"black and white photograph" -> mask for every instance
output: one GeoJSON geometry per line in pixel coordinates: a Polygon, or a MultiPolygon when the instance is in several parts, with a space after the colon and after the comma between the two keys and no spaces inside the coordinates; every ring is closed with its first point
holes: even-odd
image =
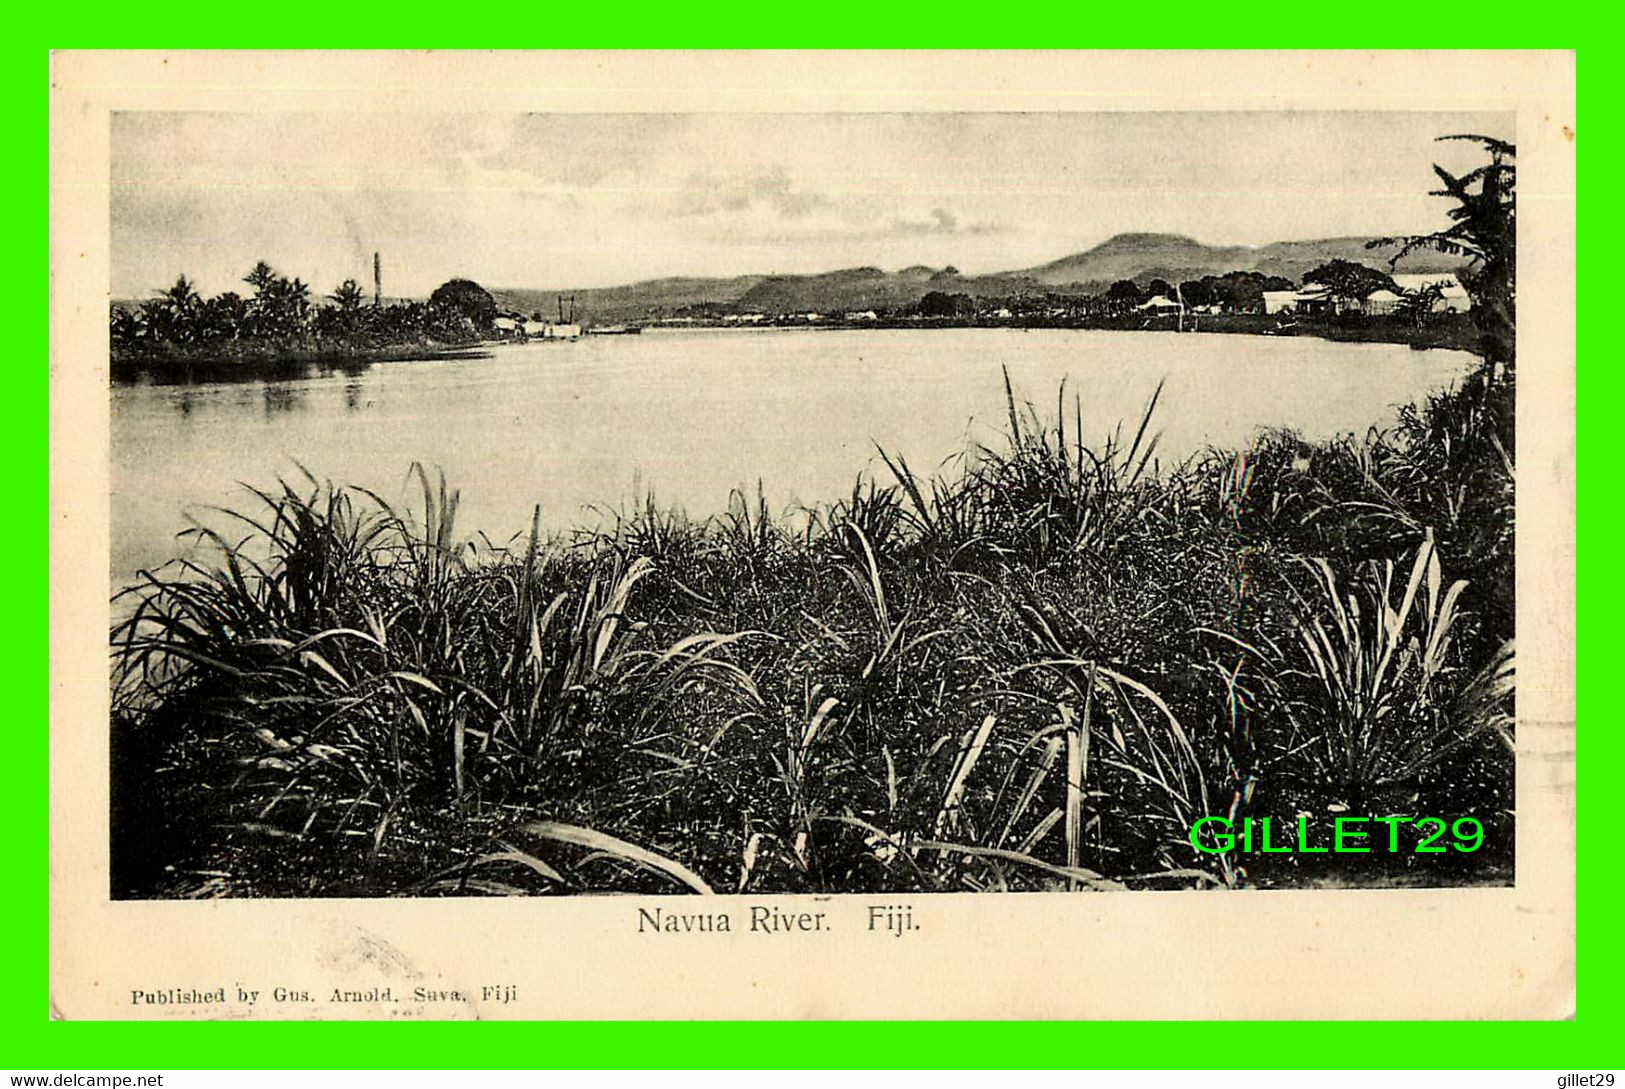
{"type": "Polygon", "coordinates": [[[116,685],[111,724],[115,896],[546,895],[604,892],[902,892],[1433,885],[1510,882],[1513,862],[1516,135],[1504,114],[506,115],[416,117],[168,113],[113,116],[110,322],[116,685]]]}
{"type": "MultiPolygon", "coordinates": [[[[1124,110],[1105,98],[1032,109],[992,95],[984,108],[781,103],[523,107],[513,96],[315,106],[310,98],[170,99],[105,113],[106,252],[105,339],[106,529],[105,899],[119,902],[600,900],[620,907],[625,942],[657,933],[864,930],[907,940],[938,897],[1166,905],[1313,904],[1351,891],[1516,890],[1535,866],[1520,828],[1531,780],[1560,793],[1563,758],[1529,757],[1519,686],[1522,380],[1572,386],[1572,360],[1519,337],[1519,272],[1545,239],[1518,232],[1520,148],[1555,136],[1501,96],[1461,93],[1408,103],[1226,105],[1219,96],[1124,110]]],[[[1554,503],[1573,463],[1532,478],[1554,503]]]]}

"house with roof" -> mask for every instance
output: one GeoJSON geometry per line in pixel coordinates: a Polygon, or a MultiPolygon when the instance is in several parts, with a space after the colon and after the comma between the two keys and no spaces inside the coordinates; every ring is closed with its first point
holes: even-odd
{"type": "Polygon", "coordinates": [[[1262,293],[1264,313],[1271,315],[1278,314],[1294,309],[1299,292],[1294,289],[1284,291],[1266,291],[1262,293]]]}
{"type": "Polygon", "coordinates": [[[1376,316],[1389,315],[1397,312],[1403,300],[1403,296],[1385,288],[1374,292],[1363,301],[1363,308],[1365,313],[1376,316]]]}
{"type": "Polygon", "coordinates": [[[1358,309],[1361,301],[1336,295],[1322,285],[1307,283],[1301,289],[1290,291],[1267,291],[1262,293],[1265,314],[1279,314],[1289,312],[1302,315],[1320,315],[1341,313],[1351,309],[1358,309]]]}
{"type": "Polygon", "coordinates": [[[1338,294],[1326,286],[1316,283],[1305,283],[1297,294],[1294,308],[1297,313],[1307,315],[1319,315],[1338,314],[1360,308],[1361,300],[1338,294]]]}

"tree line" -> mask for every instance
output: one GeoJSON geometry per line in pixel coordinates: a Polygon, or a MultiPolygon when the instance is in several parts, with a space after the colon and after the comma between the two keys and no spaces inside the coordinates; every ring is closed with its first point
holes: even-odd
{"type": "Polygon", "coordinates": [[[490,294],[472,280],[452,279],[438,287],[427,300],[371,301],[356,279],[346,279],[325,297],[314,296],[310,284],[281,274],[261,260],[242,279],[253,290],[245,295],[231,290],[206,298],[183,273],[173,285],[131,309],[117,304],[111,308],[110,333],[113,352],[140,355],[188,354],[199,349],[229,349],[233,344],[287,349],[318,348],[325,350],[366,349],[404,344],[465,343],[490,335],[498,307],[490,294]]]}
{"type": "MultiPolygon", "coordinates": [[[[1128,314],[1158,298],[1193,309],[1206,309],[1229,314],[1253,314],[1265,312],[1264,293],[1297,291],[1300,286],[1287,277],[1251,271],[1233,271],[1174,283],[1158,276],[1143,284],[1133,279],[1120,279],[1101,292],[1082,295],[1054,292],[990,298],[940,291],[928,292],[908,311],[919,316],[937,318],[972,317],[1003,307],[1015,314],[1062,310],[1069,314],[1086,317],[1114,317],[1128,314]]],[[[1388,290],[1400,298],[1393,312],[1420,322],[1435,310],[1443,290],[1437,283],[1415,291],[1401,288],[1388,272],[1338,257],[1310,270],[1302,277],[1302,286],[1323,289],[1330,298],[1362,302],[1379,290],[1388,290]]]]}

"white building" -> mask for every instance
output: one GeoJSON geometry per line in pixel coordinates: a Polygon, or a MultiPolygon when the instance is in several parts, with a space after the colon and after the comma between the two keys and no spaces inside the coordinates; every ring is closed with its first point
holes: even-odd
{"type": "Polygon", "coordinates": [[[1310,283],[1297,291],[1267,291],[1262,293],[1265,314],[1277,314],[1290,311],[1302,314],[1342,313],[1347,310],[1359,308],[1359,301],[1335,296],[1321,285],[1310,283]]]}
{"type": "Polygon", "coordinates": [[[1441,288],[1442,296],[1434,306],[1434,311],[1465,312],[1471,309],[1471,298],[1454,273],[1421,273],[1417,274],[1396,274],[1391,277],[1403,292],[1416,293],[1436,284],[1441,288]]]}
{"type": "Polygon", "coordinates": [[[1398,308],[1403,296],[1387,289],[1379,289],[1367,297],[1364,301],[1364,309],[1366,313],[1373,315],[1386,315],[1394,313],[1398,308]]]}

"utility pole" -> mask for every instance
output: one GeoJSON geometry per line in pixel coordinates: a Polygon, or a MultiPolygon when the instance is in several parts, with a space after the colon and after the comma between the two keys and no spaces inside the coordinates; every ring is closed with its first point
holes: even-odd
{"type": "Polygon", "coordinates": [[[379,251],[375,251],[374,256],[373,267],[375,286],[374,308],[381,308],[381,263],[379,251]]]}

